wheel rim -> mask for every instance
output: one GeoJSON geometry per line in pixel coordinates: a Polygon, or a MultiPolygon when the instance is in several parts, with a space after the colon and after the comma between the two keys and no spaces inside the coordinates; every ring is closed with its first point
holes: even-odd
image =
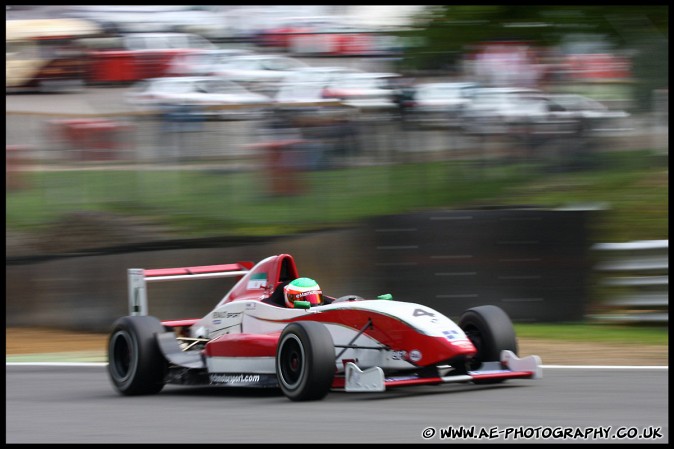
{"type": "Polygon", "coordinates": [[[281,381],[285,387],[292,389],[296,388],[302,380],[305,368],[305,354],[303,346],[298,337],[294,335],[288,335],[283,342],[281,351],[279,356],[280,368],[280,375],[281,381]]]}

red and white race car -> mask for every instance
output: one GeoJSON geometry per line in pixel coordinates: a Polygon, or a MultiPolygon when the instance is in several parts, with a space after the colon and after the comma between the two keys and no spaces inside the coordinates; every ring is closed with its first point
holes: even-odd
{"type": "Polygon", "coordinates": [[[123,395],[156,394],[167,384],[278,388],[292,401],[323,399],[331,389],[342,389],[348,392],[377,392],[396,387],[454,382],[495,383],[510,379],[535,379],[543,376],[539,356],[518,357],[516,336],[510,319],[502,309],[491,305],[475,307],[464,311],[457,324],[442,314],[424,305],[393,300],[389,294],[368,300],[354,295],[327,299],[324,304],[313,306],[298,300],[293,308],[285,307],[282,287],[300,277],[293,258],[289,253],[269,257],[256,264],[249,262],[207,266],[129,271],[129,315],[115,320],[108,342],[108,373],[114,387],[123,395]],[[240,278],[214,309],[203,318],[163,321],[148,315],[146,282],[208,278],[234,275],[240,278]]]}

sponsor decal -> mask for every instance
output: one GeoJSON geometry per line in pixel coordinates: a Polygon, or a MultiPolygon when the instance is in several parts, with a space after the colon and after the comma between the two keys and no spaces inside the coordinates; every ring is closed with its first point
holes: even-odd
{"type": "Polygon", "coordinates": [[[223,384],[237,384],[256,383],[260,381],[260,374],[214,374],[210,374],[210,380],[212,383],[223,384]]]}
{"type": "Polygon", "coordinates": [[[417,351],[416,349],[409,352],[409,360],[413,362],[417,362],[422,359],[422,354],[418,349],[417,351]]]}
{"type": "Polygon", "coordinates": [[[267,280],[266,273],[258,273],[251,275],[248,281],[247,288],[252,289],[265,288],[267,285],[267,280]]]}
{"type": "Polygon", "coordinates": [[[403,350],[400,350],[396,351],[392,351],[391,358],[394,360],[405,360],[407,356],[407,351],[403,350]]]}
{"type": "Polygon", "coordinates": [[[223,318],[228,319],[238,317],[243,312],[219,312],[215,311],[217,312],[213,312],[213,318],[223,318]]]}
{"type": "Polygon", "coordinates": [[[448,331],[443,331],[443,335],[449,340],[454,340],[459,337],[461,336],[459,332],[455,330],[450,330],[448,331]]]}
{"type": "MultiPolygon", "coordinates": [[[[246,310],[255,310],[256,308],[256,304],[254,303],[247,303],[246,306],[246,310]]],[[[267,296],[263,295],[259,298],[262,299],[263,299],[267,296]]]]}
{"type": "Polygon", "coordinates": [[[221,324],[221,320],[217,319],[219,320],[214,320],[212,321],[214,325],[215,324],[221,324]]]}
{"type": "Polygon", "coordinates": [[[233,387],[256,387],[271,388],[278,387],[278,382],[275,374],[226,373],[213,373],[209,374],[210,385],[215,385],[233,387]]]}
{"type": "Polygon", "coordinates": [[[313,291],[308,291],[295,294],[294,297],[297,300],[304,297],[315,294],[321,294],[321,290],[311,290],[313,291]]]}

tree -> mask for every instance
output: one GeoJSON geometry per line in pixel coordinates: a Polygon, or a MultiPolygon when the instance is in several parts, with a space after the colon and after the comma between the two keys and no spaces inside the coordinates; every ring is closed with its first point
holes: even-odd
{"type": "Polygon", "coordinates": [[[524,41],[539,47],[557,46],[568,36],[581,33],[598,36],[610,43],[617,50],[632,56],[637,95],[640,103],[647,101],[649,89],[668,86],[668,5],[635,5],[631,6],[597,5],[584,6],[578,5],[549,6],[541,5],[433,5],[415,18],[415,28],[401,33],[401,37],[416,44],[407,50],[401,63],[401,70],[419,70],[438,69],[450,72],[456,68],[466,53],[470,51],[479,43],[498,41],[524,41]]]}

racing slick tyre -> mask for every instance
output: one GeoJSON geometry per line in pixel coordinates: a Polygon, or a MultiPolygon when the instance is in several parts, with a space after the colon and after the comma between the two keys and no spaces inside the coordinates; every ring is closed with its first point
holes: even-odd
{"type": "Polygon", "coordinates": [[[332,384],[335,373],[335,353],[334,344],[330,332],[323,324],[316,322],[303,321],[288,324],[281,334],[276,353],[276,373],[281,390],[290,400],[299,401],[319,400],[326,396],[332,384]]]}
{"type": "MultiPolygon", "coordinates": [[[[458,323],[459,327],[464,331],[477,350],[477,354],[468,361],[468,369],[477,369],[483,362],[500,361],[500,355],[503,350],[510,350],[517,355],[517,341],[513,325],[508,315],[501,308],[491,305],[485,305],[472,308],[465,311],[461,316],[458,323]]],[[[503,380],[483,380],[475,383],[497,383],[503,380]]]]}
{"type": "Polygon", "coordinates": [[[125,316],[115,320],[108,342],[108,370],[109,376],[115,388],[123,395],[146,395],[155,394],[161,391],[165,384],[165,378],[168,368],[168,363],[161,351],[155,338],[155,334],[165,332],[164,327],[157,318],[150,316],[125,316]]]}

